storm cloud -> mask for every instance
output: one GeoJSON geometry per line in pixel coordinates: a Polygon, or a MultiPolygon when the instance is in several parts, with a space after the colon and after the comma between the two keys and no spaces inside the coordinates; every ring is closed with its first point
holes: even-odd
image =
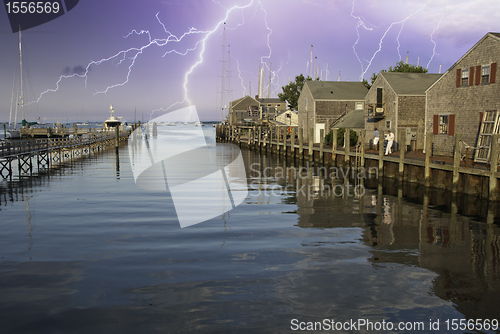
{"type": "MultiPolygon", "coordinates": [[[[81,65],[76,65],[78,66],[73,66],[72,68],[69,66],[65,67],[62,72],[64,76],[65,75],[75,75],[73,74],[81,75],[85,74],[86,70],[86,68],[85,67],[81,65]]],[[[90,71],[90,66],[88,70],[90,71]]]]}

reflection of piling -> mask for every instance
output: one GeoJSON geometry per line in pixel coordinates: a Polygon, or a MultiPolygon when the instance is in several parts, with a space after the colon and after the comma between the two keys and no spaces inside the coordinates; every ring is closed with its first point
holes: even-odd
{"type": "Polygon", "coordinates": [[[115,139],[115,147],[118,152],[119,142],[119,126],[116,126],[115,129],[116,134],[115,139]]]}
{"type": "Polygon", "coordinates": [[[157,137],[157,124],[155,121],[153,124],[153,137],[157,137]]]}

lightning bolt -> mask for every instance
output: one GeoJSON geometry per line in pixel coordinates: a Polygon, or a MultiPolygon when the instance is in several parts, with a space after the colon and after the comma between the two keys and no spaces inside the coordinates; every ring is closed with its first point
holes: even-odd
{"type": "Polygon", "coordinates": [[[391,30],[393,26],[401,24],[401,26],[396,39],[398,45],[397,49],[400,61],[401,59],[400,48],[400,44],[399,39],[405,23],[406,21],[417,14],[425,8],[430,2],[430,0],[426,2],[423,6],[402,20],[395,22],[391,23],[384,33],[379,42],[379,46],[370,59],[368,60],[364,59],[369,63],[364,69],[363,63],[360,59],[356,51],[356,45],[358,44],[360,37],[359,28],[362,27],[367,31],[371,31],[374,29],[367,26],[363,19],[359,16],[354,16],[355,5],[355,1],[353,0],[351,13],[351,17],[357,20],[357,24],[356,28],[357,38],[355,42],[352,47],[353,51],[361,66],[361,70],[360,81],[363,79],[366,73],[371,66],[373,61],[378,53],[382,50],[382,45],[387,33],[391,30]]]}
{"type": "Polygon", "coordinates": [[[436,50],[437,45],[433,39],[433,36],[436,31],[439,27],[444,17],[444,15],[443,15],[437,25],[432,32],[430,36],[432,44],[434,45],[433,49],[433,53],[428,63],[426,68],[428,69],[430,64],[431,63],[433,59],[436,54],[435,50],[436,50]]]}
{"type": "MultiPolygon", "coordinates": [[[[198,30],[195,28],[190,28],[181,35],[176,35],[169,31],[159,18],[159,12],[155,16],[157,21],[162,27],[166,37],[158,38],[153,38],[149,30],[132,30],[122,38],[128,38],[131,36],[145,36],[148,41],[141,46],[129,48],[118,52],[108,57],[97,60],[90,61],[87,65],[83,74],[79,73],[75,73],[71,75],[61,75],[55,84],[55,88],[51,88],[42,92],[36,100],[29,103],[38,103],[46,94],[57,92],[64,81],[71,78],[79,78],[84,79],[86,90],[88,85],[89,73],[92,68],[108,62],[112,63],[116,67],[126,65],[126,74],[123,81],[107,86],[105,89],[97,90],[92,95],[102,94],[106,94],[111,90],[125,85],[129,82],[132,71],[138,57],[147,49],[151,47],[158,47],[162,48],[169,47],[172,43],[177,44],[184,40],[187,36],[194,35],[202,35],[202,38],[197,41],[191,46],[181,50],[174,48],[165,51],[162,57],[165,57],[170,54],[175,54],[183,56],[196,51],[198,54],[198,58],[188,69],[185,73],[183,79],[183,96],[182,100],[176,102],[165,108],[156,109],[151,111],[150,118],[156,111],[162,111],[166,112],[175,106],[187,103],[188,105],[192,104],[188,91],[189,79],[194,72],[203,62],[207,43],[210,37],[216,32],[220,30],[222,25],[232,16],[234,12],[241,11],[241,20],[229,30],[234,30],[245,24],[245,10],[255,5],[255,11],[251,19],[255,17],[259,11],[264,12],[264,20],[267,31],[266,42],[269,51],[267,55],[260,57],[261,63],[268,67],[264,60],[271,58],[272,50],[270,43],[270,38],[272,31],[267,22],[267,12],[260,0],[249,0],[245,5],[235,5],[229,8],[224,7],[220,2],[213,0],[212,1],[222,7],[225,11],[224,17],[209,30],[198,30]]],[[[243,84],[239,61],[237,61],[239,75],[245,94],[246,90],[243,84]]],[[[281,69],[282,65],[279,70],[272,72],[272,76],[273,80],[281,69]]]]}

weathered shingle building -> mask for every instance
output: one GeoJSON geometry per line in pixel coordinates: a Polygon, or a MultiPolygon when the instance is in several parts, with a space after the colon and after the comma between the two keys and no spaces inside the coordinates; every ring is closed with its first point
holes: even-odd
{"type": "Polygon", "coordinates": [[[320,130],[325,129],[325,135],[330,124],[346,113],[351,110],[360,110],[364,109],[364,100],[368,90],[362,82],[315,81],[306,81],[301,92],[298,102],[299,127],[303,129],[305,137],[311,128],[315,131],[314,141],[317,142],[321,141],[319,134],[320,130]]]}
{"type": "Polygon", "coordinates": [[[489,149],[492,133],[498,133],[498,120],[500,108],[500,87],[498,83],[499,69],[497,65],[500,60],[500,33],[488,33],[480,40],[463,56],[445,72],[443,76],[432,85],[426,92],[427,100],[426,119],[426,132],[433,132],[434,154],[452,156],[455,143],[454,135],[458,133],[462,134],[462,140],[469,146],[484,147],[476,152],[478,161],[487,161],[489,157],[489,149]]]}
{"type": "Polygon", "coordinates": [[[390,130],[394,132],[397,142],[400,131],[406,131],[407,135],[406,145],[412,145],[414,149],[423,149],[424,145],[424,128],[426,89],[428,88],[442,76],[439,74],[415,73],[389,72],[380,72],[365,98],[366,112],[365,130],[367,134],[366,138],[367,144],[375,128],[386,131],[390,130]]]}

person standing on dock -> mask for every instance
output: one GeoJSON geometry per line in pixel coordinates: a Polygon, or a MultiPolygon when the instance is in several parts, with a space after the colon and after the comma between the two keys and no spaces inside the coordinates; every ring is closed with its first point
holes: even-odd
{"type": "Polygon", "coordinates": [[[376,128],[375,128],[373,140],[373,145],[378,152],[379,135],[380,136],[379,130],[376,128]]]}
{"type": "Polygon", "coordinates": [[[391,154],[392,152],[392,147],[395,136],[394,135],[390,130],[388,130],[387,139],[387,145],[385,155],[391,154]]]}

